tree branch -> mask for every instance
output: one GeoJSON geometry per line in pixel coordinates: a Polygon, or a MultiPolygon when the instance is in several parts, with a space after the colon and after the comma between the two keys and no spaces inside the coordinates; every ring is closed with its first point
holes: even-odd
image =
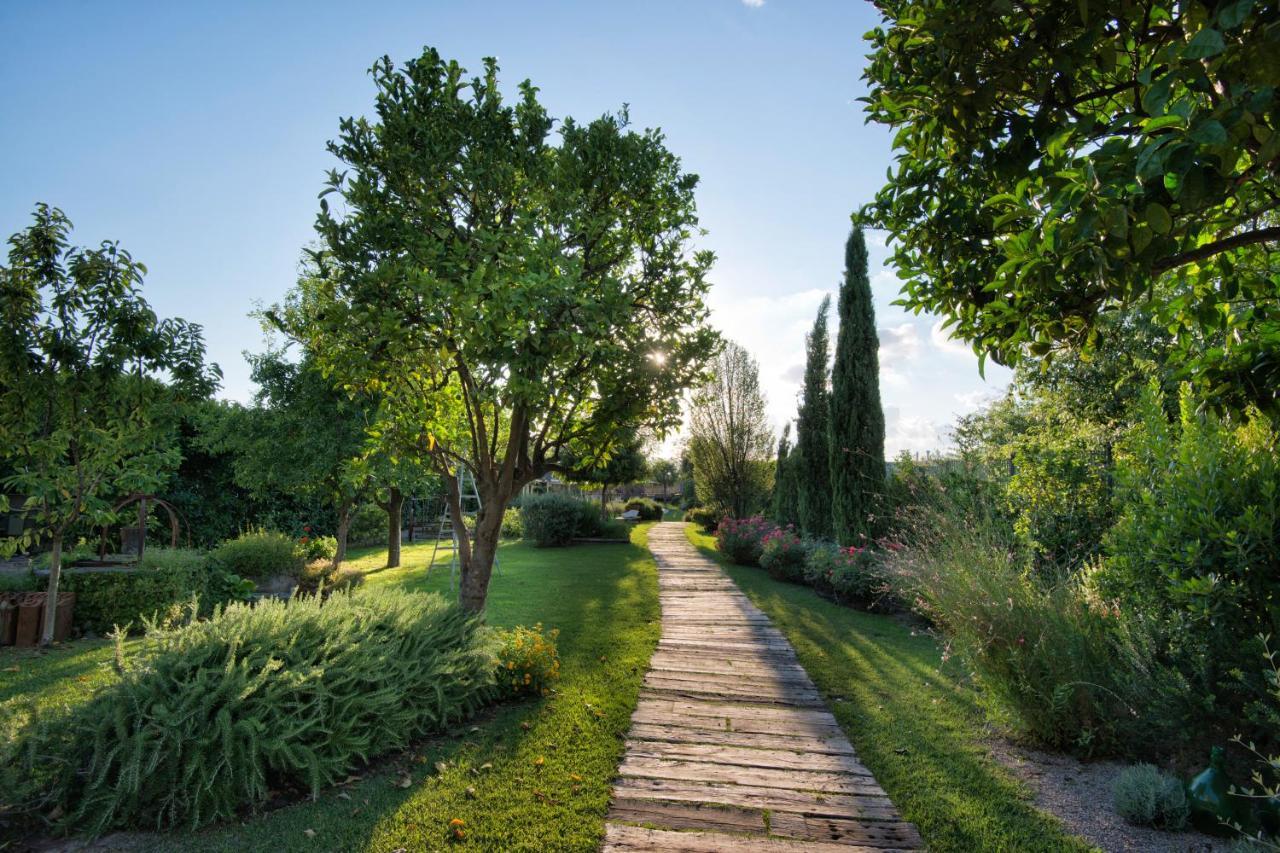
{"type": "Polygon", "coordinates": [[[1201,261],[1223,252],[1249,245],[1276,240],[1280,240],[1280,225],[1241,233],[1203,245],[1195,249],[1165,258],[1152,265],[1153,274],[1160,274],[1178,267],[1201,261]]]}

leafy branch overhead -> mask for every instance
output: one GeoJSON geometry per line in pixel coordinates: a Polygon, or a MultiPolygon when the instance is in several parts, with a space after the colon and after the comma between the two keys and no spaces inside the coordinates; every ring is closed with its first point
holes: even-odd
{"type": "Polygon", "coordinates": [[[1204,2],[1049,0],[994,3],[982,15],[959,3],[880,0],[887,24],[870,33],[868,116],[896,130],[897,166],[861,220],[890,231],[896,244],[893,260],[905,282],[902,305],[944,314],[957,337],[970,341],[978,353],[1009,365],[1026,356],[1094,346],[1101,313],[1145,306],[1178,338],[1184,374],[1200,381],[1216,406],[1233,408],[1256,404],[1276,415],[1280,382],[1280,195],[1275,187],[1280,158],[1276,87],[1280,84],[1280,9],[1250,0],[1204,2]]]}

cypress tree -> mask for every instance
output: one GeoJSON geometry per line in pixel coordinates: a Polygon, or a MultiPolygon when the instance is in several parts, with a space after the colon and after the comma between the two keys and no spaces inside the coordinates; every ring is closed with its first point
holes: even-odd
{"type": "Polygon", "coordinates": [[[773,498],[771,508],[771,515],[774,522],[781,525],[798,524],[798,501],[796,472],[797,456],[790,444],[790,433],[791,423],[786,423],[778,445],[778,451],[775,469],[775,481],[773,498]]]}
{"type": "Polygon", "coordinates": [[[797,451],[799,455],[797,470],[799,499],[798,503],[800,527],[807,534],[817,537],[830,537],[832,532],[829,444],[829,416],[828,321],[831,297],[825,297],[821,305],[812,330],[806,338],[807,356],[803,390],[797,421],[797,451]]]}
{"type": "Polygon", "coordinates": [[[845,256],[845,279],[840,292],[838,308],[840,322],[833,368],[830,407],[830,471],[832,490],[831,506],[835,535],[842,544],[855,544],[861,535],[874,535],[885,478],[884,440],[885,426],[879,387],[878,342],[868,269],[868,257],[862,228],[855,227],[847,241],[845,256]]]}

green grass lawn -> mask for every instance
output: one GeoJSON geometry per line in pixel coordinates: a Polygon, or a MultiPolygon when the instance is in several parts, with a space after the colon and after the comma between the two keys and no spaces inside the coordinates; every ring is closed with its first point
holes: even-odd
{"type": "MultiPolygon", "coordinates": [[[[632,544],[580,546],[542,550],[520,543],[502,545],[499,572],[492,584],[486,613],[490,625],[537,624],[558,628],[562,678],[554,694],[541,700],[504,705],[408,754],[383,762],[351,784],[323,791],[318,800],[290,805],[236,824],[197,832],[137,837],[137,849],[199,851],[433,850],[451,848],[449,821],[462,819],[466,847],[496,850],[594,850],[600,841],[611,784],[642,678],[659,633],[656,569],[644,545],[648,524],[633,528],[632,544]]],[[[78,642],[49,653],[0,652],[0,698],[34,694],[43,702],[72,702],[111,678],[109,645],[99,642],[78,642]]],[[[350,562],[368,571],[368,583],[449,594],[449,553],[444,549],[429,573],[430,543],[405,546],[401,569],[385,570],[385,550],[360,549],[350,562]]]]}
{"type": "MultiPolygon", "coordinates": [[[[953,674],[944,671],[942,656],[932,637],[892,617],[856,611],[823,599],[809,588],[773,580],[763,570],[733,565],[721,559],[730,576],[785,634],[860,756],[906,818],[916,824],[933,853],[952,851],[1087,851],[1091,846],[1065,832],[1059,821],[1033,807],[1025,787],[988,755],[985,739],[989,736],[976,695],[953,674]]],[[[706,553],[720,560],[713,538],[688,525],[689,539],[706,553]]]]}

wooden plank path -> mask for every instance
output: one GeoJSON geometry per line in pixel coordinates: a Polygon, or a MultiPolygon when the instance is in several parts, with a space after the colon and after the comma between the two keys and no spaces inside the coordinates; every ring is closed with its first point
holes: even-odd
{"type": "Polygon", "coordinates": [[[650,529],[649,544],[659,568],[662,633],[642,688],[613,792],[603,851],[659,850],[704,853],[727,851],[840,851],[903,851],[924,849],[919,834],[901,816],[856,754],[797,659],[788,641],[730,580],[716,562],[699,554],[686,538],[683,523],[661,523],[650,529]]]}

